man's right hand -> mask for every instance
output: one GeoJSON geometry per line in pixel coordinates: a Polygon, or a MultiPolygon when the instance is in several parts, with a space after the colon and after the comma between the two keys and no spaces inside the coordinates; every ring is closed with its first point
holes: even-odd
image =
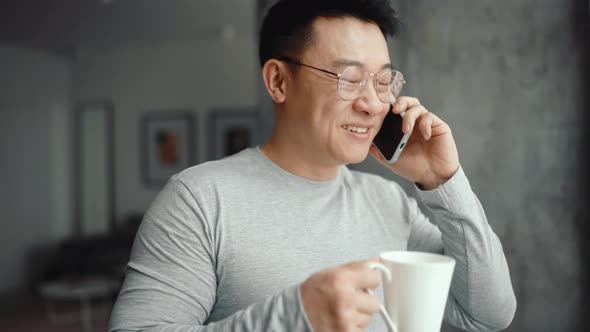
{"type": "Polygon", "coordinates": [[[365,289],[373,289],[380,285],[380,273],[368,267],[368,263],[377,260],[367,260],[343,265],[318,272],[309,277],[300,287],[302,303],[306,314],[314,332],[337,331],[362,331],[370,322],[374,313],[378,312],[380,303],[378,298],[367,293],[365,289]]]}

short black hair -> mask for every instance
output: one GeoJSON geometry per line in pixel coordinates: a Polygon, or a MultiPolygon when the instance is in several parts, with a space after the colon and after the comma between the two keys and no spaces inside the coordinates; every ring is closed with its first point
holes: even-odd
{"type": "Polygon", "coordinates": [[[390,0],[280,0],[271,7],[265,17],[261,27],[259,45],[259,59],[261,67],[270,59],[275,59],[285,56],[296,58],[313,40],[312,22],[319,17],[352,17],[360,20],[374,23],[378,26],[385,37],[393,37],[399,29],[400,23],[396,16],[395,10],[391,7],[390,0]]]}

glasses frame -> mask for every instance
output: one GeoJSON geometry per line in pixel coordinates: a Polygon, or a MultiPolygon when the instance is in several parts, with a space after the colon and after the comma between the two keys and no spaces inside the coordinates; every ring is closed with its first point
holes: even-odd
{"type": "MultiPolygon", "coordinates": [[[[359,97],[359,95],[351,99],[347,99],[342,96],[339,91],[340,84],[340,80],[343,76],[342,74],[348,69],[357,66],[349,66],[343,69],[341,73],[337,73],[297,61],[289,57],[284,56],[277,59],[277,60],[286,62],[292,64],[302,66],[316,70],[333,76],[338,79],[337,86],[338,95],[342,99],[346,101],[351,101],[359,97]]],[[[385,101],[381,100],[377,91],[377,83],[381,77],[386,71],[378,74],[372,73],[365,71],[363,76],[363,80],[359,84],[360,90],[365,88],[370,78],[374,76],[373,83],[374,88],[379,100],[384,103],[390,103],[390,100],[385,101]]],[[[388,72],[396,72],[402,75],[402,79],[404,74],[394,69],[389,69],[388,72]]],[[[402,80],[402,87],[406,82],[403,78],[402,80]]],[[[398,98],[395,95],[394,98],[398,98]]]]}

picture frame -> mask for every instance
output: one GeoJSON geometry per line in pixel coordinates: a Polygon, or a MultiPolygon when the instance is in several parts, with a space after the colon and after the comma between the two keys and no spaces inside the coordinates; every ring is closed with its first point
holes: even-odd
{"type": "Polygon", "coordinates": [[[216,160],[224,158],[239,152],[246,148],[255,146],[259,141],[259,131],[260,127],[259,112],[254,109],[219,109],[209,112],[208,117],[209,145],[208,160],[216,160]]]}
{"type": "Polygon", "coordinates": [[[141,119],[140,141],[142,146],[142,172],[144,184],[149,187],[161,188],[175,174],[193,165],[196,154],[194,140],[194,129],[196,121],[195,117],[191,111],[185,110],[181,111],[156,111],[145,113],[141,119]]]}

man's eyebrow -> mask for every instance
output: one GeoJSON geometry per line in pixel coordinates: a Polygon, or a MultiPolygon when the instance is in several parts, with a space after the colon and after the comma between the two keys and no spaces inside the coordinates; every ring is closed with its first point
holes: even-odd
{"type": "MultiPolygon", "coordinates": [[[[357,66],[361,67],[365,66],[360,62],[355,60],[343,59],[338,59],[334,61],[333,60],[333,65],[339,67],[357,66]]],[[[386,63],[381,66],[381,69],[391,69],[392,67],[391,63],[386,63]]]]}

